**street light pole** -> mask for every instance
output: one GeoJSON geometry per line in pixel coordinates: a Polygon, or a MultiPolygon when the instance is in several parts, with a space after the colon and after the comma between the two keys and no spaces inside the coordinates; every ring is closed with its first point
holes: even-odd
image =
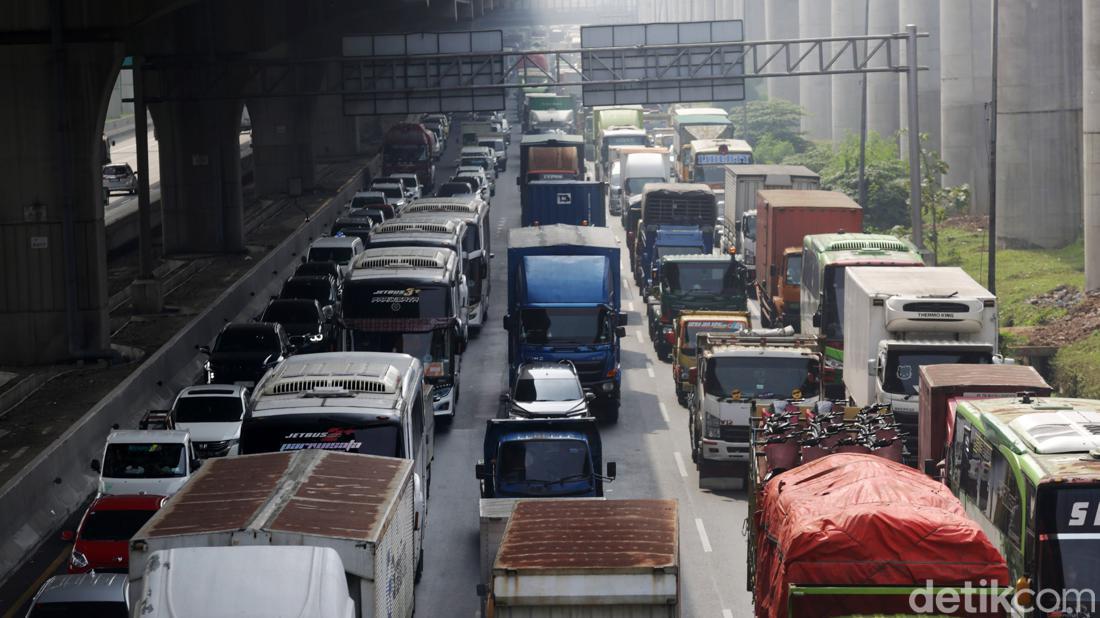
{"type": "Polygon", "coordinates": [[[989,109],[989,186],[988,256],[988,277],[987,288],[991,293],[996,294],[996,226],[997,144],[998,76],[998,18],[999,0],[993,0],[992,9],[992,44],[991,55],[992,85],[989,109]]]}

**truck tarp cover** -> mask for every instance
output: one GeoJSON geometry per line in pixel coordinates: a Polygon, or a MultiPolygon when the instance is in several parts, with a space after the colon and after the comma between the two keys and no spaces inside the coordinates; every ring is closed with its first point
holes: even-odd
{"type": "Polygon", "coordinates": [[[563,173],[576,173],[578,167],[576,147],[568,146],[534,146],[529,149],[528,160],[528,173],[554,172],[563,173]]]}
{"type": "MultiPolygon", "coordinates": [[[[978,586],[981,579],[1007,586],[1009,576],[1005,562],[980,528],[966,516],[962,506],[946,487],[916,470],[873,455],[857,454],[834,454],[781,473],[766,484],[758,510],[755,600],[757,617],[787,618],[787,594],[790,586],[923,586],[929,579],[937,586],[961,585],[967,580],[978,586]]],[[[815,608],[800,608],[799,618],[844,616],[876,610],[875,597],[831,596],[828,603],[817,603],[815,608]],[[861,607],[846,606],[844,602],[859,603],[861,607]]]]}

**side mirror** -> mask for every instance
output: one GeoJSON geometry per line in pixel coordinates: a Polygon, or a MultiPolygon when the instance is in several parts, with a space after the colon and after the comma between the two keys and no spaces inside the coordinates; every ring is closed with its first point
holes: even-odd
{"type": "Polygon", "coordinates": [[[489,256],[490,259],[495,259],[495,253],[490,253],[489,256]]]}
{"type": "Polygon", "coordinates": [[[489,478],[488,470],[488,466],[483,463],[476,463],[475,466],[475,475],[476,479],[480,480],[484,480],[489,478]]]}
{"type": "Polygon", "coordinates": [[[69,530],[65,530],[60,534],[60,539],[65,542],[70,542],[74,541],[76,536],[75,531],[69,530]]]}
{"type": "Polygon", "coordinates": [[[585,400],[589,402],[594,401],[597,397],[595,393],[586,391],[584,394],[585,396],[585,400]]]}
{"type": "Polygon", "coordinates": [[[625,338],[626,336],[626,330],[624,326],[617,326],[615,330],[617,338],[625,338]]]}
{"type": "Polygon", "coordinates": [[[778,266],[774,263],[770,265],[769,276],[774,277],[778,276],[778,266]]]}
{"type": "Polygon", "coordinates": [[[90,468],[93,472],[100,473],[101,471],[101,462],[97,459],[93,459],[90,463],[90,468]]]}
{"type": "Polygon", "coordinates": [[[616,462],[608,462],[606,465],[606,476],[610,479],[614,480],[616,478],[617,474],[616,475],[617,469],[616,462]]]}
{"type": "Polygon", "coordinates": [[[619,313],[616,318],[617,322],[616,323],[617,326],[624,326],[628,325],[629,320],[628,319],[628,314],[624,313],[619,313]]]}
{"type": "Polygon", "coordinates": [[[196,346],[196,349],[201,353],[206,355],[210,355],[211,351],[209,346],[196,346]]]}
{"type": "Polygon", "coordinates": [[[307,259],[306,255],[302,255],[300,259],[301,263],[307,263],[307,259]]]}
{"type": "Polygon", "coordinates": [[[867,363],[867,374],[870,376],[877,376],[877,359],[869,359],[867,363]]]}
{"type": "Polygon", "coordinates": [[[821,328],[821,315],[819,311],[812,316],[812,326],[815,328],[821,328]]]}

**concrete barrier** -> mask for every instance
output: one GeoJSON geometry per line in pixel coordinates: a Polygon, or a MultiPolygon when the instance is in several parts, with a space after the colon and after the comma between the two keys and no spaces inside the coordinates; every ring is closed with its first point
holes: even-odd
{"type": "Polygon", "coordinates": [[[89,467],[91,459],[101,459],[105,439],[114,425],[126,428],[134,428],[145,410],[167,407],[180,388],[189,385],[201,366],[203,359],[196,351],[195,346],[210,343],[225,323],[238,319],[246,319],[258,313],[297,264],[298,260],[313,240],[328,231],[344,204],[362,185],[360,173],[349,180],[315,214],[216,299],[209,308],[190,322],[80,419],[0,489],[0,579],[5,579],[47,535],[56,530],[96,489],[97,476],[89,467]]]}

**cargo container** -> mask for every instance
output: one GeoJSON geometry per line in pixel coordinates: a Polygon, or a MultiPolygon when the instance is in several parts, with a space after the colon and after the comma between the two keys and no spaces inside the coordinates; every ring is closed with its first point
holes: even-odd
{"type": "Polygon", "coordinates": [[[677,503],[673,500],[529,500],[517,502],[509,520],[493,566],[486,614],[498,618],[549,618],[564,615],[589,618],[628,616],[635,618],[675,618],[681,615],[677,503]]]}
{"type": "Polygon", "coordinates": [[[212,460],[202,467],[194,479],[131,538],[129,574],[132,602],[136,604],[153,552],[187,547],[296,546],[332,547],[341,559],[360,618],[413,615],[414,581],[420,570],[421,551],[416,550],[415,532],[422,522],[416,517],[412,461],[402,459],[308,449],[289,453],[276,453],[212,460]]]}
{"type": "Polygon", "coordinates": [[[802,166],[780,165],[727,165],[725,169],[724,191],[720,199],[726,228],[724,232],[727,246],[735,246],[738,253],[742,255],[745,265],[750,268],[755,266],[755,216],[746,220],[746,213],[756,211],[756,193],[760,190],[777,189],[800,190],[817,190],[821,184],[819,175],[802,166]]]}
{"type": "Polygon", "coordinates": [[[799,190],[763,190],[757,192],[756,203],[756,289],[760,304],[761,320],[765,327],[793,326],[796,330],[800,328],[800,290],[802,270],[802,247],[805,235],[838,232],[862,232],[862,208],[843,193],[833,191],[799,190]]]}
{"type": "Polygon", "coordinates": [[[584,141],[579,135],[546,134],[524,136],[520,143],[520,171],[516,181],[520,191],[521,208],[526,204],[527,184],[532,181],[543,180],[585,180],[584,141]]]}
{"type": "Polygon", "coordinates": [[[387,176],[398,173],[415,173],[420,183],[426,192],[431,192],[434,188],[434,177],[435,169],[433,153],[433,134],[422,125],[417,123],[400,123],[391,127],[383,136],[382,155],[382,175],[387,176]]]}
{"type": "Polygon", "coordinates": [[[531,181],[526,188],[526,197],[521,214],[521,226],[559,224],[607,227],[607,216],[604,201],[606,186],[603,182],[589,181],[561,180],[563,181],[531,181]]]}

